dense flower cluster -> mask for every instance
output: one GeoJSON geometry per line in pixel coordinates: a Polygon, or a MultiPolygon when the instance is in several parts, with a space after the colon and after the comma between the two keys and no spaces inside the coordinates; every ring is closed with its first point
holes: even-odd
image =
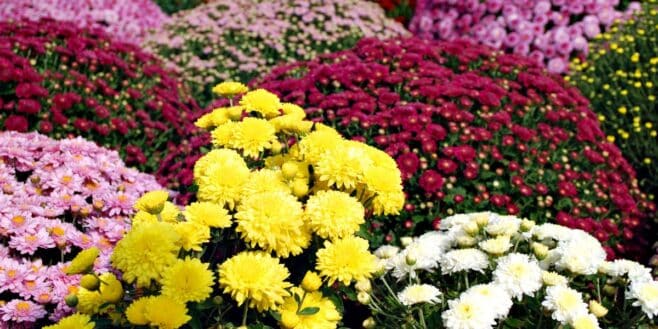
{"type": "Polygon", "coordinates": [[[392,17],[397,21],[406,25],[410,20],[413,15],[416,4],[416,0],[371,0],[377,2],[385,11],[388,17],[392,17]]]}
{"type": "Polygon", "coordinates": [[[377,328],[444,328],[448,329],[517,327],[552,328],[563,326],[594,329],[623,327],[631,323],[636,327],[653,325],[658,314],[658,282],[653,280],[650,269],[630,260],[605,261],[606,253],[597,239],[583,231],[552,224],[537,225],[532,221],[486,212],[450,216],[443,221],[439,232],[429,232],[415,238],[409,238],[403,249],[390,245],[380,247],[375,253],[388,273],[372,283],[364,293],[371,293],[364,300],[369,301],[376,317],[377,328]]]}
{"type": "Polygon", "coordinates": [[[158,29],[162,24],[166,23],[169,19],[152,0],[57,0],[53,1],[31,0],[0,1],[0,20],[5,21],[24,19],[37,21],[43,18],[50,18],[62,21],[70,21],[82,28],[100,28],[117,40],[139,44],[150,30],[158,29]]]}
{"type": "Polygon", "coordinates": [[[181,84],[161,66],[157,59],[132,45],[110,41],[108,36],[100,31],[80,30],[71,24],[46,20],[38,22],[0,22],[0,127],[5,130],[22,131],[36,131],[57,138],[80,135],[105,147],[117,149],[128,165],[133,165],[147,172],[154,172],[158,169],[161,182],[168,183],[171,177],[180,174],[175,168],[166,167],[174,161],[161,161],[172,159],[195,143],[203,144],[190,137],[196,132],[192,121],[202,112],[194,101],[185,93],[181,84]],[[179,142],[184,137],[189,140],[179,142]]]}
{"type": "Polygon", "coordinates": [[[50,313],[51,318],[56,319],[68,311],[63,299],[77,286],[79,277],[67,277],[65,270],[69,261],[82,249],[95,247],[100,256],[95,268],[100,271],[106,271],[113,246],[129,228],[129,216],[133,214],[132,205],[143,192],[160,187],[153,177],[125,167],[116,152],[106,150],[80,138],[56,141],[35,133],[0,132],[0,293],[6,302],[0,308],[0,322],[17,327],[35,322],[50,313]]]}
{"type": "MultiPolygon", "coordinates": [[[[189,322],[204,328],[252,324],[253,328],[276,324],[288,329],[336,329],[341,321],[341,316],[335,303],[351,291],[351,283],[367,281],[377,269],[376,257],[370,253],[368,241],[355,235],[365,220],[366,211],[383,214],[396,214],[404,204],[400,173],[394,160],[385,153],[363,143],[345,140],[332,128],[305,120],[304,110],[296,105],[281,102],[275,95],[261,89],[248,92],[241,83],[223,83],[212,89],[229,98],[244,93],[238,105],[216,109],[195,122],[198,126],[212,131],[213,149],[197,161],[194,167],[194,179],[198,186],[197,201],[180,210],[170,202],[166,191],[150,191],[136,201],[132,229],[117,244],[110,258],[112,265],[121,275],[121,280],[85,271],[77,297],[77,311],[98,320],[110,321],[115,328],[147,325],[162,328],[178,328],[189,322]],[[216,309],[218,316],[208,317],[209,309],[216,309]],[[339,292],[328,288],[343,289],[339,292]]],[[[77,268],[84,268],[86,263],[81,256],[77,268]]]]}
{"type": "Polygon", "coordinates": [[[575,54],[588,54],[588,41],[612,25],[616,19],[623,18],[640,7],[638,2],[627,3],[616,0],[584,0],[580,1],[558,0],[530,0],[526,1],[506,0],[466,0],[462,1],[446,0],[419,0],[410,28],[415,34],[424,38],[447,40],[467,36],[485,45],[522,55],[526,55],[547,66],[549,71],[562,74],[568,70],[570,57],[575,54]]]}
{"type": "Polygon", "coordinates": [[[354,0],[279,0],[273,1],[257,0],[221,0],[202,5],[194,9],[174,16],[173,22],[151,37],[146,46],[181,69],[186,80],[195,83],[201,100],[210,97],[209,89],[203,87],[225,80],[231,79],[245,82],[263,73],[276,64],[301,59],[311,59],[317,54],[350,48],[363,36],[389,37],[408,34],[401,25],[387,18],[381,8],[373,3],[354,0]]]}
{"type": "Polygon", "coordinates": [[[494,53],[485,46],[472,45],[465,41],[435,42],[411,38],[385,41],[362,40],[354,49],[325,56],[313,61],[279,67],[261,80],[261,86],[279,94],[283,100],[305,107],[309,117],[333,125],[347,137],[380,147],[396,159],[404,179],[408,202],[401,216],[372,222],[373,242],[378,243],[415,232],[419,233],[438,226],[441,218],[454,213],[489,209],[528,217],[539,222],[549,221],[584,230],[605,242],[609,256],[634,253],[638,257],[647,257],[648,241],[638,235],[650,221],[646,218],[656,209],[639,190],[634,170],[614,144],[607,141],[585,99],[575,88],[567,86],[560,77],[547,74],[543,68],[530,59],[511,54],[494,53]]]}

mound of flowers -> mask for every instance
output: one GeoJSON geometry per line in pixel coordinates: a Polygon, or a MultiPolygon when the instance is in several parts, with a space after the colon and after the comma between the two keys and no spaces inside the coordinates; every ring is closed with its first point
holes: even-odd
{"type": "Polygon", "coordinates": [[[386,17],[382,9],[374,3],[354,0],[302,0],[286,1],[221,0],[205,4],[173,17],[173,21],[146,41],[147,47],[180,69],[186,80],[195,84],[200,103],[211,96],[208,87],[225,80],[247,81],[267,71],[271,67],[279,63],[312,58],[318,54],[350,48],[363,36],[391,37],[408,33],[401,25],[386,17]]]}
{"type": "Polygon", "coordinates": [[[658,313],[658,282],[653,280],[650,269],[630,260],[605,261],[606,254],[600,243],[592,236],[583,231],[552,224],[535,225],[534,221],[483,212],[450,216],[443,221],[439,232],[430,232],[414,238],[408,238],[403,249],[390,245],[380,247],[375,253],[388,273],[370,283],[361,286],[360,299],[371,306],[374,317],[365,321],[368,328],[444,328],[448,329],[513,327],[518,328],[614,328],[626,327],[629,323],[638,328],[655,326],[658,313]]]}
{"type": "Polygon", "coordinates": [[[324,56],[312,61],[281,66],[257,83],[279,95],[283,101],[295,103],[305,108],[310,118],[332,125],[347,138],[363,141],[383,149],[396,159],[403,176],[408,201],[401,217],[376,219],[371,227],[375,244],[414,233],[418,234],[438,226],[442,218],[455,213],[488,210],[527,217],[538,222],[548,221],[587,231],[606,244],[608,255],[612,257],[619,253],[646,257],[649,242],[638,234],[652,221],[647,218],[655,212],[655,207],[639,189],[634,170],[614,144],[607,141],[587,100],[573,87],[566,85],[559,76],[550,75],[530,58],[495,52],[484,46],[473,45],[466,41],[437,42],[405,38],[385,41],[362,40],[354,49],[324,56]]]}
{"type": "MultiPolygon", "coordinates": [[[[214,148],[194,165],[195,180],[198,186],[197,201],[180,210],[167,206],[167,191],[151,191],[136,202],[132,229],[119,241],[110,258],[112,266],[121,276],[89,270],[80,271],[83,276],[79,290],[69,298],[80,312],[49,328],[63,328],[70,323],[92,327],[101,321],[115,328],[131,328],[138,326],[178,328],[188,323],[191,327],[270,328],[278,324],[283,328],[337,328],[341,322],[342,298],[355,293],[352,284],[357,281],[366,282],[377,269],[376,257],[370,253],[368,241],[355,235],[364,221],[366,212],[394,214],[402,208],[404,200],[399,172],[394,160],[383,152],[359,142],[345,140],[332,128],[305,120],[303,108],[282,102],[273,94],[260,89],[245,93],[237,106],[217,109],[198,120],[197,124],[212,131],[214,148]]],[[[73,261],[76,268],[86,269],[94,258],[79,257],[73,261]]]]}
{"type": "Polygon", "coordinates": [[[410,30],[420,37],[439,40],[452,40],[456,38],[467,36],[483,44],[517,54],[529,56],[538,62],[545,64],[550,72],[563,73],[568,70],[570,57],[577,55],[586,55],[588,51],[588,41],[595,37],[604,30],[610,27],[616,19],[625,19],[633,11],[640,7],[639,2],[633,2],[614,0],[559,1],[539,0],[522,1],[502,0],[489,0],[485,1],[471,0],[462,1],[442,0],[419,0],[416,7],[416,12],[410,24],[410,30]]]}
{"type": "Polygon", "coordinates": [[[195,140],[187,137],[195,134],[194,119],[201,114],[201,110],[186,92],[180,82],[160,65],[156,58],[129,44],[111,41],[106,34],[98,30],[82,30],[69,23],[45,20],[38,22],[25,21],[0,23],[0,128],[20,132],[35,131],[57,138],[81,136],[102,146],[118,150],[127,164],[151,173],[159,169],[163,174],[161,181],[166,184],[174,171],[161,167],[161,160],[171,153],[185,152],[195,140]]]}
{"type": "Polygon", "coordinates": [[[62,21],[69,21],[82,28],[91,28],[102,29],[117,41],[128,42],[139,44],[150,30],[158,29],[170,19],[152,0],[57,0],[53,1],[31,0],[0,1],[0,20],[7,21],[26,19],[37,21],[43,18],[50,18],[62,21]]]}
{"type": "Polygon", "coordinates": [[[104,149],[80,138],[57,141],[36,133],[0,132],[0,293],[4,302],[0,308],[0,321],[10,328],[19,328],[43,321],[48,314],[51,319],[57,319],[70,310],[64,303],[65,297],[75,290],[80,276],[66,276],[67,263],[82,249],[91,248],[100,257],[93,267],[100,272],[108,271],[109,257],[115,244],[130,229],[129,220],[133,212],[133,203],[146,191],[161,188],[152,176],[126,168],[116,152],[104,149]]]}

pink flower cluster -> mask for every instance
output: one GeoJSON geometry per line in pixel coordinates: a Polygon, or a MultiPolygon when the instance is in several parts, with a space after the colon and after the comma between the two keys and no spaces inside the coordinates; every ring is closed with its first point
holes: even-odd
{"type": "Polygon", "coordinates": [[[36,133],[1,132],[0,137],[0,295],[10,300],[0,308],[0,323],[16,324],[33,322],[50,313],[53,320],[69,311],[63,301],[78,278],[66,276],[63,272],[64,265],[81,249],[96,246],[102,251],[95,268],[102,270],[108,267],[108,259],[115,242],[119,240],[129,227],[129,217],[133,212],[132,204],[144,192],[161,188],[152,176],[125,167],[118,154],[100,147],[81,138],[57,141],[36,133]]]}
{"type": "Polygon", "coordinates": [[[5,20],[26,18],[34,21],[47,17],[62,21],[71,21],[82,27],[103,29],[119,41],[128,42],[139,44],[149,30],[157,29],[170,19],[156,3],[150,0],[53,0],[49,1],[37,0],[13,0],[11,1],[0,1],[0,20],[5,20]]]}
{"type": "Polygon", "coordinates": [[[410,30],[420,37],[443,40],[450,40],[467,36],[489,46],[522,55],[526,55],[547,66],[549,71],[555,73],[563,73],[567,71],[570,57],[579,54],[586,55],[588,51],[588,41],[601,33],[601,30],[610,27],[616,19],[622,19],[641,7],[638,2],[632,2],[624,9],[619,0],[456,0],[418,0],[415,15],[410,25],[410,30]]]}

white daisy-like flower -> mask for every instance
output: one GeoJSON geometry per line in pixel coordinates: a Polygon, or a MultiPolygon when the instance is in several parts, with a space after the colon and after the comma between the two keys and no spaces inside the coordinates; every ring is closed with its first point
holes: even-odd
{"type": "Polygon", "coordinates": [[[515,234],[519,232],[521,221],[522,220],[515,216],[494,215],[490,217],[489,222],[486,226],[485,229],[487,233],[495,236],[502,235],[506,235],[510,236],[515,234]]]}
{"type": "Polygon", "coordinates": [[[391,258],[388,264],[388,268],[393,270],[393,274],[396,278],[401,279],[407,276],[416,277],[415,271],[420,270],[433,271],[436,267],[445,250],[449,245],[448,238],[444,235],[438,234],[436,235],[424,235],[415,239],[403,250],[391,258]]]}
{"type": "Polygon", "coordinates": [[[472,221],[472,217],[467,214],[456,214],[445,218],[441,220],[440,225],[440,229],[444,231],[450,230],[454,228],[459,228],[468,223],[472,221]]]}
{"type": "Polygon", "coordinates": [[[480,284],[471,287],[462,294],[463,296],[471,295],[475,298],[479,298],[483,300],[485,304],[489,307],[494,314],[496,319],[505,318],[513,305],[512,299],[505,289],[496,284],[480,284]]]}
{"type": "Polygon", "coordinates": [[[651,269],[633,261],[622,259],[609,262],[603,262],[599,268],[599,271],[608,275],[615,277],[620,277],[626,275],[630,281],[636,283],[652,281],[651,269]]]}
{"type": "Polygon", "coordinates": [[[658,281],[648,281],[644,282],[632,283],[626,297],[628,299],[635,299],[632,305],[641,307],[642,311],[651,319],[658,314],[658,281]]]}
{"type": "Polygon", "coordinates": [[[597,317],[592,314],[586,313],[588,314],[581,314],[574,317],[570,323],[571,327],[575,329],[600,329],[597,317]]]}
{"type": "Polygon", "coordinates": [[[439,262],[443,274],[447,274],[465,271],[476,271],[481,272],[489,266],[489,260],[488,255],[480,250],[473,248],[468,248],[466,249],[458,249],[449,251],[443,255],[439,262]]]}
{"type": "Polygon", "coordinates": [[[383,245],[375,250],[374,255],[379,258],[382,259],[387,259],[391,258],[397,254],[399,252],[400,248],[396,246],[388,245],[383,245]]]}
{"type": "Polygon", "coordinates": [[[547,223],[535,226],[532,231],[535,238],[540,241],[548,239],[551,239],[559,241],[569,239],[570,235],[571,237],[572,230],[568,228],[563,226],[550,223],[547,223]]]}
{"type": "Polygon", "coordinates": [[[589,313],[588,312],[587,304],[584,303],[581,293],[566,286],[559,285],[546,288],[546,297],[545,298],[542,303],[544,307],[552,312],[552,318],[557,321],[563,324],[567,324],[577,316],[589,313]]]}
{"type": "Polygon", "coordinates": [[[542,287],[542,282],[541,269],[535,259],[531,259],[528,255],[517,253],[512,253],[498,259],[498,263],[496,268],[493,273],[494,282],[500,284],[511,296],[520,300],[525,295],[533,296],[535,292],[542,287]]]}
{"type": "Polygon", "coordinates": [[[456,299],[448,301],[448,309],[442,313],[442,318],[446,329],[484,329],[491,328],[495,325],[496,315],[487,304],[485,304],[483,299],[475,295],[463,295],[456,299]]]}
{"type": "Polygon", "coordinates": [[[570,238],[559,242],[556,249],[561,257],[555,264],[558,269],[566,269],[573,273],[584,275],[588,275],[595,274],[606,259],[607,255],[600,243],[597,239],[583,231],[579,230],[572,230],[572,234],[570,238]]]}
{"type": "Polygon", "coordinates": [[[486,252],[492,255],[501,255],[508,251],[512,246],[511,240],[510,236],[506,235],[500,235],[496,237],[479,242],[479,247],[486,252]]]}
{"type": "Polygon", "coordinates": [[[408,286],[400,292],[397,296],[400,302],[404,305],[408,306],[413,305],[419,303],[427,303],[434,304],[439,302],[439,297],[441,293],[439,289],[432,285],[426,284],[413,284],[408,286]]]}

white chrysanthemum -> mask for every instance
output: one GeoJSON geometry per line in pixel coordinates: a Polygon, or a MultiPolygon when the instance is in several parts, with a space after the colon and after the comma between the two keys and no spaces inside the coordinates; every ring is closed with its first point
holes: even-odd
{"type": "Polygon", "coordinates": [[[501,255],[508,251],[512,247],[511,240],[510,236],[506,235],[500,235],[496,237],[479,242],[479,247],[486,252],[493,255],[501,255]]]}
{"type": "Polygon", "coordinates": [[[439,262],[443,273],[447,274],[464,271],[477,271],[481,272],[489,266],[489,260],[488,255],[480,250],[473,248],[468,248],[466,249],[462,249],[452,250],[444,254],[439,262]]]}
{"type": "Polygon", "coordinates": [[[463,295],[456,299],[448,301],[448,309],[442,313],[442,318],[446,329],[481,329],[492,328],[495,324],[496,315],[488,305],[484,303],[484,300],[474,295],[463,295]]]}
{"type": "Polygon", "coordinates": [[[407,276],[416,277],[415,271],[420,270],[424,270],[432,272],[438,265],[439,260],[443,251],[441,249],[437,249],[433,244],[426,240],[424,241],[416,239],[402,251],[389,260],[388,267],[393,269],[393,276],[399,279],[401,279],[407,276]]]}
{"type": "Polygon", "coordinates": [[[495,315],[495,319],[505,318],[513,305],[512,297],[503,288],[496,284],[481,284],[473,286],[463,293],[464,296],[469,295],[473,295],[473,297],[482,299],[495,315]]]}
{"type": "Polygon", "coordinates": [[[440,225],[440,230],[447,231],[452,229],[461,227],[467,223],[468,223],[474,220],[467,214],[457,214],[445,218],[441,220],[440,225]]]}
{"type": "Polygon", "coordinates": [[[600,266],[605,260],[607,256],[605,251],[598,240],[585,232],[580,230],[572,230],[571,237],[566,240],[560,241],[556,249],[560,255],[560,259],[555,264],[558,269],[566,269],[573,273],[584,275],[596,274],[600,266]]]}
{"type": "Polygon", "coordinates": [[[532,229],[533,235],[536,239],[541,241],[546,239],[561,240],[566,240],[571,236],[572,230],[566,227],[549,223],[536,226],[532,229]]]}
{"type": "Polygon", "coordinates": [[[609,262],[603,262],[599,268],[599,271],[606,274],[614,277],[618,277],[626,275],[630,281],[636,283],[652,281],[651,269],[648,268],[636,262],[628,260],[622,259],[609,262]]]}
{"type": "Polygon", "coordinates": [[[567,324],[577,316],[589,313],[588,312],[587,304],[584,303],[581,293],[566,286],[559,285],[546,288],[546,295],[542,303],[544,307],[552,312],[552,318],[557,321],[563,324],[567,324]]]}
{"type": "Polygon", "coordinates": [[[644,282],[632,283],[626,298],[629,299],[635,299],[632,306],[640,306],[645,314],[651,319],[658,314],[658,281],[648,281],[644,282]]]}
{"type": "Polygon", "coordinates": [[[586,313],[588,314],[583,314],[575,316],[570,323],[571,327],[575,329],[600,329],[597,317],[592,314],[586,313]]]}
{"type": "Polygon", "coordinates": [[[522,220],[515,216],[494,215],[489,218],[489,222],[485,228],[487,233],[493,235],[512,235],[519,232],[521,221],[522,220]]]}
{"type": "Polygon", "coordinates": [[[410,306],[419,303],[427,303],[434,304],[440,301],[438,298],[441,294],[440,290],[433,285],[425,284],[413,284],[408,286],[396,296],[403,305],[410,306]]]}
{"type": "Polygon", "coordinates": [[[543,270],[547,270],[553,266],[561,259],[561,255],[560,254],[557,250],[553,249],[547,253],[547,254],[545,258],[538,262],[540,266],[543,270]]]}
{"type": "Polygon", "coordinates": [[[390,245],[384,245],[375,250],[374,255],[381,259],[389,259],[397,255],[400,249],[399,247],[390,245]]]}
{"type": "Polygon", "coordinates": [[[493,273],[494,282],[500,284],[511,296],[520,300],[525,295],[533,296],[535,292],[542,287],[542,282],[541,269],[535,260],[524,254],[516,253],[512,253],[503,257],[499,258],[497,266],[493,273]]]}

